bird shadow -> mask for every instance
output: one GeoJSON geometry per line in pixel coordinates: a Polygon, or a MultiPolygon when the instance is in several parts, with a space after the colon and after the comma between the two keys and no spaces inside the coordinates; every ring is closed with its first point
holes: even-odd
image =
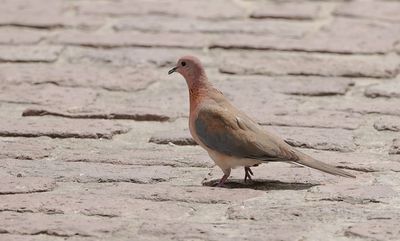
{"type": "MultiPolygon", "coordinates": [[[[254,179],[246,183],[241,179],[231,179],[226,181],[223,188],[234,189],[246,188],[250,189],[259,190],[263,190],[267,191],[272,190],[305,190],[320,184],[310,183],[303,183],[287,182],[283,182],[274,180],[258,179],[254,179]]],[[[214,187],[218,184],[219,180],[214,178],[213,180],[207,181],[203,183],[203,186],[209,186],[214,187]]]]}

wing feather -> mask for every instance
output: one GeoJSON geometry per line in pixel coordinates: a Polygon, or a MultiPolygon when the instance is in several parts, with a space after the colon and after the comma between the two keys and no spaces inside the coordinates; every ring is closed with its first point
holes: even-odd
{"type": "Polygon", "coordinates": [[[200,140],[209,148],[230,156],[255,159],[266,161],[294,161],[298,159],[297,155],[292,151],[288,145],[271,134],[267,134],[262,128],[245,115],[238,111],[225,109],[213,106],[215,107],[204,107],[199,110],[195,123],[195,127],[196,133],[200,140]]]}

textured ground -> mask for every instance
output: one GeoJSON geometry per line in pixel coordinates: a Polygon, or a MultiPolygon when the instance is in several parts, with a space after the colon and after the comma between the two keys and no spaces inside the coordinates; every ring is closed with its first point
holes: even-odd
{"type": "Polygon", "coordinates": [[[31,240],[219,240],[400,240],[400,87],[400,2],[387,0],[365,1],[333,1],[165,0],[0,0],[0,240],[10,241],[31,240]],[[234,170],[227,189],[210,187],[223,175],[202,149],[193,144],[187,129],[188,95],[185,83],[181,76],[165,74],[178,57],[185,54],[196,55],[205,63],[210,78],[234,103],[269,129],[281,134],[289,143],[318,158],[357,175],[356,180],[334,177],[309,169],[283,163],[269,164],[253,169],[256,178],[252,184],[242,183],[243,169],[234,170]]]}

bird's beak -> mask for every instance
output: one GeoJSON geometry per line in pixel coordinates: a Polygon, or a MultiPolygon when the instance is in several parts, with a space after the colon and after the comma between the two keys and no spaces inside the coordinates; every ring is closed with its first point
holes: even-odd
{"type": "Polygon", "coordinates": [[[176,71],[178,67],[173,67],[172,69],[168,71],[168,73],[169,75],[175,72],[176,72],[176,71]]]}

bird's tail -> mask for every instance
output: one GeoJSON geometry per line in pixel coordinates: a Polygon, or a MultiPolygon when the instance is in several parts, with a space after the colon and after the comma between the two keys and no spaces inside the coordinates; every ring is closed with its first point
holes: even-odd
{"type": "Polygon", "coordinates": [[[299,164],[316,169],[330,174],[349,178],[355,178],[357,177],[347,172],[335,167],[325,163],[317,160],[299,151],[295,152],[299,158],[300,159],[295,162],[299,164]]]}

